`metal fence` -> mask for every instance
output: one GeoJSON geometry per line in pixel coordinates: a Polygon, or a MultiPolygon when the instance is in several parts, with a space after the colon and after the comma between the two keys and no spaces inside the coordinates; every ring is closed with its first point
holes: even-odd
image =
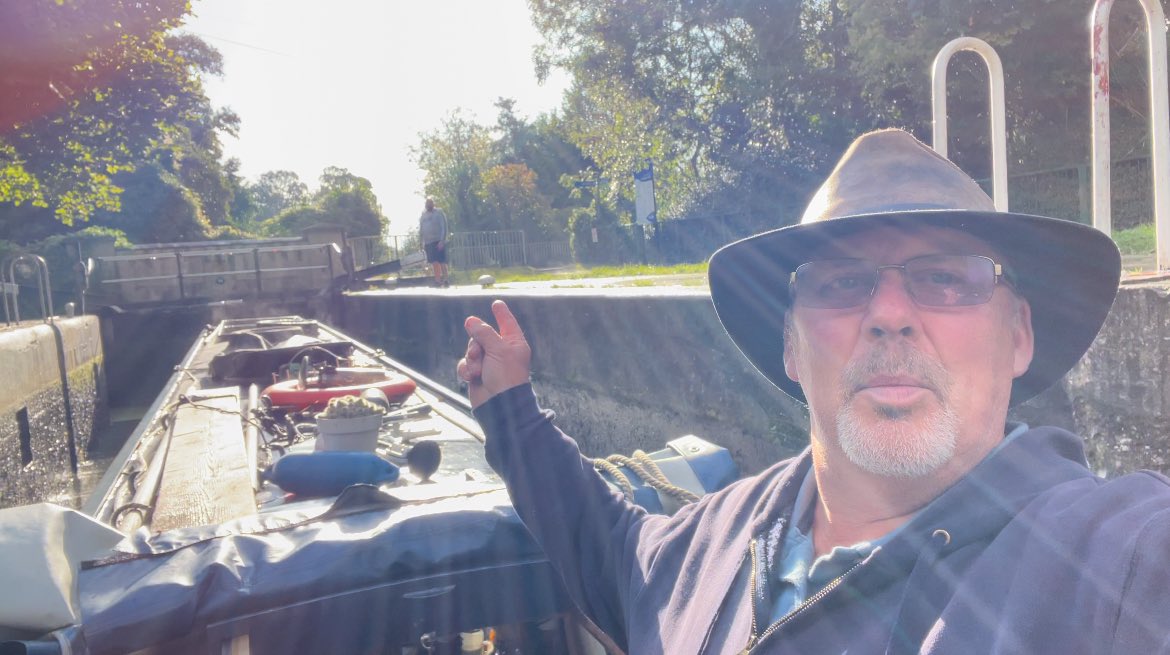
{"type": "Polygon", "coordinates": [[[527,265],[539,268],[553,266],[569,264],[574,262],[569,240],[565,239],[560,241],[531,243],[526,243],[526,255],[527,265]]]}
{"type": "MultiPolygon", "coordinates": [[[[1009,176],[1010,211],[1074,220],[1092,225],[1092,181],[1088,165],[1022,173],[1009,176]]],[[[1153,202],[1151,161],[1147,156],[1114,161],[1111,166],[1112,225],[1114,229],[1125,229],[1153,222],[1153,202]]],[[[988,180],[980,180],[981,186],[988,190],[988,180]]]]}
{"type": "Polygon", "coordinates": [[[361,270],[370,266],[400,259],[400,253],[396,242],[388,242],[387,238],[382,236],[352,237],[347,240],[353,259],[354,270],[361,270]]]}
{"type": "Polygon", "coordinates": [[[528,242],[523,230],[505,231],[462,232],[453,234],[449,242],[449,262],[455,269],[500,268],[516,266],[542,267],[572,263],[572,255],[568,240],[532,243],[528,242]]]}

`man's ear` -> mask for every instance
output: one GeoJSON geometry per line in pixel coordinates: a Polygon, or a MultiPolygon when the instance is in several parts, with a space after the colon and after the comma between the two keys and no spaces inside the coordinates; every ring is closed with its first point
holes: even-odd
{"type": "Polygon", "coordinates": [[[1034,336],[1031,317],[1030,306],[1027,300],[1020,298],[1016,304],[1016,315],[1013,327],[1013,340],[1014,352],[1013,373],[1015,377],[1019,377],[1026,373],[1033,358],[1034,350],[1034,336]]]}

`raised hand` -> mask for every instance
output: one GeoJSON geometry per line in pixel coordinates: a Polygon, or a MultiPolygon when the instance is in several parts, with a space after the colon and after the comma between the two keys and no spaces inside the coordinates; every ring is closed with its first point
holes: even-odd
{"type": "Polygon", "coordinates": [[[470,337],[465,355],[458,364],[457,373],[460,379],[468,383],[469,398],[473,407],[478,407],[493,396],[512,387],[529,382],[531,350],[516,319],[504,302],[496,299],[491,309],[499,328],[498,332],[478,317],[471,316],[466,319],[464,325],[470,337]]]}

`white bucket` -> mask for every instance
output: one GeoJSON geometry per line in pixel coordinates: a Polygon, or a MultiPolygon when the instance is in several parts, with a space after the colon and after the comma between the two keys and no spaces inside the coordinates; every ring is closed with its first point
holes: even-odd
{"type": "Polygon", "coordinates": [[[317,418],[318,435],[316,449],[328,451],[366,451],[371,452],[376,449],[382,418],[381,414],[349,418],[317,418]]]}

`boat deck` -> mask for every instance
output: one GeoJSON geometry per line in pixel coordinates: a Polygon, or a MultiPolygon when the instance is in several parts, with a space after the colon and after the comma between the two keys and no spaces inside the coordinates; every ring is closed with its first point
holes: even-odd
{"type": "Polygon", "coordinates": [[[318,449],[310,412],[295,413],[282,427],[297,425],[294,439],[282,438],[258,417],[265,409],[261,391],[274,382],[273,362],[287,367],[305,353],[321,349],[314,344],[345,344],[353,366],[385,368],[408,376],[418,384],[410,396],[393,407],[384,420],[375,453],[401,468],[401,478],[391,487],[399,491],[423,481],[407,467],[406,456],[411,446],[425,440],[439,443],[443,455],[438,470],[428,479],[426,493],[438,498],[447,490],[465,490],[465,483],[502,488],[502,484],[483,459],[482,434],[465,400],[407,367],[325,325],[296,317],[278,317],[269,319],[227,321],[206,330],[194,344],[146,418],[117,459],[92,501],[92,514],[129,533],[145,526],[151,533],[211,524],[303,505],[320,506],[321,500],[292,496],[259,474],[284,455],[311,453],[318,449]],[[297,336],[304,339],[304,345],[272,347],[297,336]],[[226,361],[240,352],[253,359],[226,361]]]}
{"type": "MultiPolygon", "coordinates": [[[[415,652],[425,640],[487,626],[532,626],[564,615],[571,608],[557,575],[514,512],[503,484],[485,461],[481,433],[464,398],[328,326],[293,316],[270,319],[226,321],[205,331],[193,345],[101,483],[87,512],[128,535],[111,557],[86,565],[77,583],[82,620],[55,636],[75,653],[166,652],[170,653],[415,652]],[[346,367],[378,367],[412,378],[417,387],[384,414],[374,453],[318,453],[314,406],[304,410],[273,408],[262,391],[278,379],[295,377],[332,361],[341,372],[340,354],[346,367]],[[273,482],[273,465],[295,455],[317,464],[336,454],[361,456],[366,463],[401,467],[396,480],[375,484],[341,484],[334,493],[291,493],[273,482]],[[426,441],[437,445],[442,458],[434,472],[411,469],[406,459],[412,448],[426,441]]],[[[531,647],[527,652],[565,652],[531,647]]]]}

